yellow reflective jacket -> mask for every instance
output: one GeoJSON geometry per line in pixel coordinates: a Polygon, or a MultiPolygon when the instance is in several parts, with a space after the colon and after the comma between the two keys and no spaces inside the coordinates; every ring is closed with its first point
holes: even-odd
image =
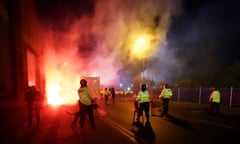
{"type": "Polygon", "coordinates": [[[173,94],[171,89],[169,88],[164,88],[159,96],[161,98],[168,98],[169,99],[173,94]]]}
{"type": "Polygon", "coordinates": [[[91,105],[93,99],[92,96],[91,90],[87,87],[82,87],[84,88],[79,88],[78,90],[78,94],[80,102],[83,104],[87,105],[91,105]]]}
{"type": "Polygon", "coordinates": [[[104,95],[111,95],[111,92],[107,89],[108,90],[104,90],[104,95]]]}
{"type": "Polygon", "coordinates": [[[219,103],[221,102],[221,95],[219,90],[214,90],[211,94],[209,100],[210,102],[214,102],[219,103]]]}
{"type": "Polygon", "coordinates": [[[150,95],[148,91],[149,90],[144,90],[146,91],[141,91],[139,92],[137,98],[135,99],[139,101],[139,103],[150,102],[150,95]]]}

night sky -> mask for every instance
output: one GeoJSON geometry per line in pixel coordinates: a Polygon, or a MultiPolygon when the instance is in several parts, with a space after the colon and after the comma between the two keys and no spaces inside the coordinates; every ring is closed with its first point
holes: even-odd
{"type": "MultiPolygon", "coordinates": [[[[234,61],[239,60],[239,43],[238,36],[240,31],[239,26],[239,17],[240,19],[239,9],[237,3],[226,1],[228,0],[203,0],[199,2],[198,1],[184,0],[183,3],[183,13],[181,16],[174,18],[172,26],[169,32],[169,39],[174,39],[172,43],[177,43],[178,46],[180,43],[185,42],[195,47],[206,50],[206,55],[208,52],[212,52],[212,56],[219,60],[220,64],[223,66],[231,65],[234,61]],[[213,49],[210,51],[205,49],[209,49],[213,49]]],[[[201,58],[204,57],[200,55],[201,58]]]]}
{"type": "MultiPolygon", "coordinates": [[[[182,14],[178,16],[173,18],[173,22],[169,31],[168,36],[169,43],[169,47],[176,50],[176,56],[180,59],[185,62],[185,67],[187,70],[184,75],[186,77],[191,76],[197,78],[204,78],[205,74],[213,77],[219,80],[222,75],[217,74],[219,73],[223,73],[227,74],[227,70],[234,66],[238,60],[239,63],[240,57],[239,58],[240,50],[239,48],[240,42],[238,38],[240,31],[239,27],[240,11],[238,7],[238,1],[216,0],[203,0],[199,1],[183,0],[183,10],[182,14]]],[[[239,80],[239,76],[235,77],[239,80]]]]}
{"type": "MultiPolygon", "coordinates": [[[[162,76],[156,76],[152,78],[157,81],[174,81],[184,79],[190,79],[199,80],[204,78],[208,79],[217,75],[216,73],[223,73],[237,62],[240,61],[240,52],[239,48],[240,40],[238,39],[240,32],[239,26],[240,12],[238,1],[220,0],[173,0],[170,2],[172,10],[170,17],[170,21],[166,35],[167,44],[165,46],[167,49],[164,54],[158,52],[159,55],[155,55],[146,61],[146,67],[162,76]]],[[[62,32],[70,30],[69,24],[70,25],[77,19],[83,19],[84,17],[93,18],[100,12],[96,10],[97,3],[101,3],[101,0],[65,0],[35,0],[38,15],[43,24],[47,25],[49,29],[62,32]]],[[[132,5],[138,5],[144,7],[144,1],[122,2],[119,6],[123,14],[125,11],[127,16],[132,5]],[[133,2],[137,3],[138,2],[143,4],[134,4],[133,2]]],[[[119,59],[123,61],[122,67],[119,71],[119,74],[128,77],[135,74],[134,68],[124,72],[128,67],[132,67],[133,63],[119,59]]],[[[159,22],[163,16],[160,12],[153,17],[151,27],[152,29],[160,27],[159,22]]],[[[94,44],[86,47],[78,47],[85,52],[85,57],[94,50],[94,44]]],[[[97,38],[93,32],[88,38],[96,41],[97,38]]],[[[162,0],[152,0],[151,2],[161,5],[162,0]]],[[[110,20],[107,19],[102,22],[105,22],[107,27],[110,20]]],[[[110,13],[118,13],[117,8],[116,11],[110,11],[110,13]]],[[[114,21],[113,17],[110,21],[114,21]]]]}

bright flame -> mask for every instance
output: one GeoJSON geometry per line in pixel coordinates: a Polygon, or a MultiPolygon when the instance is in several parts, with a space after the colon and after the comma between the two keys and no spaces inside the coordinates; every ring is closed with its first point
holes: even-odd
{"type": "Polygon", "coordinates": [[[146,35],[148,34],[141,36],[140,37],[136,35],[133,40],[134,41],[133,44],[131,51],[131,55],[135,57],[135,58],[142,59],[143,57],[147,57],[148,55],[148,54],[152,48],[151,45],[150,40],[151,42],[151,38],[150,35],[146,35]]]}
{"type": "MultiPolygon", "coordinates": [[[[78,99],[77,92],[78,85],[77,80],[76,78],[72,78],[62,71],[62,69],[59,69],[55,68],[55,70],[49,70],[47,71],[46,76],[46,85],[47,99],[47,103],[50,104],[56,105],[67,104],[74,104],[76,103],[78,99]]],[[[66,63],[62,64],[65,65],[66,63]]],[[[52,68],[54,69],[54,67],[52,68]]]]}
{"type": "Polygon", "coordinates": [[[46,29],[44,48],[44,63],[46,79],[46,83],[47,103],[59,105],[60,104],[75,104],[78,98],[77,91],[79,84],[80,76],[89,76],[93,73],[101,78],[101,85],[113,86],[111,85],[119,83],[120,76],[118,72],[124,68],[125,68],[125,63],[135,62],[136,59],[147,59],[158,52],[158,44],[165,43],[169,22],[171,9],[167,7],[172,3],[168,1],[141,1],[145,3],[128,2],[129,6],[125,6],[126,3],[122,3],[122,1],[117,1],[107,0],[96,3],[94,17],[72,17],[71,24],[66,26],[68,31],[58,31],[46,29]],[[119,8],[119,11],[115,13],[108,13],[115,10],[119,8]],[[122,61],[119,56],[123,57],[122,61]],[[153,19],[155,23],[151,23],[153,19]],[[124,59],[125,57],[130,59],[124,59]]]}

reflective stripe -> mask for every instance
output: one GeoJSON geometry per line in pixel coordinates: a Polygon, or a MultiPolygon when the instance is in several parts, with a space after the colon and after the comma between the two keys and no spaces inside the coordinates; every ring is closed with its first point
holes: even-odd
{"type": "Polygon", "coordinates": [[[104,95],[111,95],[111,92],[108,90],[104,90],[104,95]]]}
{"type": "Polygon", "coordinates": [[[221,96],[219,91],[213,91],[212,103],[213,102],[220,103],[221,96]]]}
{"type": "Polygon", "coordinates": [[[166,98],[170,98],[173,94],[171,89],[169,88],[164,88],[161,93],[159,97],[166,98]]]}
{"type": "Polygon", "coordinates": [[[145,92],[141,91],[140,91],[137,97],[137,101],[138,99],[140,103],[146,102],[150,102],[150,95],[148,91],[143,91],[145,92]]]}
{"type": "Polygon", "coordinates": [[[90,89],[86,87],[82,88],[81,87],[78,91],[78,93],[79,99],[81,103],[87,105],[91,105],[92,97],[92,95],[90,89]]]}

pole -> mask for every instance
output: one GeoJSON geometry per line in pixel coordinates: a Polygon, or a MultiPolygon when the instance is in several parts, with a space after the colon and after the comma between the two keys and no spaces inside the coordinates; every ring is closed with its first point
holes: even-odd
{"type": "Polygon", "coordinates": [[[200,87],[199,90],[199,104],[201,104],[201,99],[202,91],[202,87],[200,87]]]}
{"type": "Polygon", "coordinates": [[[229,105],[231,108],[232,104],[232,100],[233,90],[233,86],[231,86],[231,87],[230,91],[231,89],[230,94],[230,101],[229,105]]]}
{"type": "Polygon", "coordinates": [[[144,79],[144,56],[142,59],[142,79],[144,79]]]}

